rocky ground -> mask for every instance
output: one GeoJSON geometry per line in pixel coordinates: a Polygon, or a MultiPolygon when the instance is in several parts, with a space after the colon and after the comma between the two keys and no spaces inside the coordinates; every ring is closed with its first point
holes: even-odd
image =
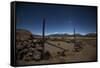
{"type": "Polygon", "coordinates": [[[44,51],[45,49],[44,54],[44,58],[43,55],[43,42],[42,44],[43,40],[42,39],[38,37],[39,38],[35,38],[32,33],[27,31],[21,30],[17,30],[16,35],[17,39],[16,37],[16,59],[17,65],[27,65],[42,64],[60,63],[74,62],[89,61],[96,61],[96,48],[97,50],[96,45],[96,38],[78,38],[79,41],[76,41],[74,44],[71,40],[73,39],[71,38],[69,42],[69,39],[65,41],[59,40],[55,40],[55,41],[50,39],[46,39],[45,44],[44,51]]]}

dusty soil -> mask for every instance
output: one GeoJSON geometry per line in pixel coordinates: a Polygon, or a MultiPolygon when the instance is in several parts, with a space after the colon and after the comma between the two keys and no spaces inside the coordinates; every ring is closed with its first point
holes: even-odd
{"type": "Polygon", "coordinates": [[[52,44],[45,43],[45,51],[49,51],[51,55],[51,57],[47,60],[43,60],[35,61],[33,60],[29,61],[21,60],[17,60],[17,64],[20,65],[29,65],[34,64],[32,65],[37,64],[43,64],[58,63],[73,62],[89,61],[96,61],[96,56],[97,58],[96,53],[96,48],[97,50],[96,45],[96,38],[79,38],[77,39],[81,40],[82,46],[81,44],[82,50],[81,48],[79,52],[77,52],[73,51],[74,47],[74,43],[70,42],[71,43],[67,42],[63,41],[65,42],[62,41],[51,41],[50,39],[45,41],[50,43],[52,44]],[[65,56],[62,56],[58,54],[58,52],[62,52],[63,50],[57,47],[65,48],[63,49],[67,50],[64,52],[65,56]],[[52,46],[54,45],[58,46],[58,47],[52,46]]]}

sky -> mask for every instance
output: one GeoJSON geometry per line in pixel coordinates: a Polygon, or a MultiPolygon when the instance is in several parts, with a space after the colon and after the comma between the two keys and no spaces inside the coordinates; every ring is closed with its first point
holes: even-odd
{"type": "Polygon", "coordinates": [[[42,33],[42,26],[43,18],[45,18],[45,33],[46,35],[58,33],[66,33],[73,34],[74,28],[75,26],[76,32],[76,33],[85,34],[89,33],[96,32],[97,15],[97,8],[95,7],[83,6],[79,6],[65,5],[67,6],[61,5],[54,5],[40,4],[24,3],[17,3],[16,6],[16,28],[19,29],[19,28],[22,29],[26,29],[30,31],[34,34],[36,34],[41,35],[42,33]]]}

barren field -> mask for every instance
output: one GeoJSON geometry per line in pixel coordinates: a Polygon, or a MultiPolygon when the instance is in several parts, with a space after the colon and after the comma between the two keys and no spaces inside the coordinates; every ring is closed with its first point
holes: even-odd
{"type": "MultiPolygon", "coordinates": [[[[96,38],[94,37],[76,37],[76,41],[74,43],[73,38],[74,37],[69,37],[62,39],[63,38],[59,38],[55,37],[57,38],[47,38],[45,42],[44,51],[49,53],[46,55],[45,54],[45,58],[47,55],[47,58],[45,59],[41,59],[37,60],[31,59],[35,56],[34,55],[32,55],[36,53],[31,54],[31,57],[25,57],[30,59],[24,60],[26,59],[20,59],[22,60],[17,59],[17,64],[20,65],[28,65],[41,64],[45,64],[58,63],[62,63],[75,62],[90,61],[96,61],[96,56],[97,58],[96,51],[97,47],[96,44],[97,46],[96,42],[96,38]]],[[[34,45],[32,46],[36,45],[36,48],[30,47],[31,49],[33,48],[32,52],[33,51],[37,50],[35,49],[40,49],[41,51],[42,47],[41,46],[40,47],[41,43],[39,44],[29,44],[26,46],[34,45]]],[[[35,38],[37,39],[32,40],[34,39],[30,40],[30,41],[39,40],[39,38],[35,38]]],[[[36,56],[37,54],[41,54],[37,52],[36,56]]],[[[27,52],[27,49],[26,50],[27,52]]],[[[28,50],[29,52],[29,49],[28,50]]]]}

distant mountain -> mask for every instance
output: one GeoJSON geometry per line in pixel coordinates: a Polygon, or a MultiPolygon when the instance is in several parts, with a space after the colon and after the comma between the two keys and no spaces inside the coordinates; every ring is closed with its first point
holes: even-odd
{"type": "Polygon", "coordinates": [[[97,33],[89,33],[84,36],[91,37],[96,37],[97,35],[97,33]]]}
{"type": "MultiPolygon", "coordinates": [[[[43,37],[40,35],[32,34],[31,32],[25,29],[16,29],[16,39],[18,39],[22,40],[34,37],[43,37]]],[[[65,34],[51,34],[46,36],[49,37],[73,37],[74,35],[74,34],[71,35],[67,33],[63,33],[65,34]]],[[[83,37],[81,36],[86,37],[96,37],[97,34],[95,33],[89,33],[85,35],[83,35],[78,33],[76,34],[75,35],[75,36],[79,37],[83,37]]]]}
{"type": "Polygon", "coordinates": [[[35,37],[43,37],[41,35],[31,34],[35,37]]]}
{"type": "Polygon", "coordinates": [[[51,34],[47,36],[51,37],[59,37],[70,36],[67,34],[51,34]]]}
{"type": "MultiPolygon", "coordinates": [[[[56,37],[68,37],[72,36],[70,37],[74,36],[72,33],[72,35],[65,33],[67,34],[52,34],[47,36],[51,37],[49,36],[56,37]]],[[[83,36],[80,34],[75,34],[75,36],[83,36]]]]}
{"type": "MultiPolygon", "coordinates": [[[[74,35],[73,33],[72,35],[65,33],[67,34],[51,34],[47,36],[49,37],[73,37],[74,35]]],[[[84,35],[77,33],[76,35],[75,33],[75,36],[80,37],[84,36],[82,37],[86,36],[91,37],[95,37],[96,35],[96,33],[89,33],[85,35],[84,35]]]]}
{"type": "Polygon", "coordinates": [[[84,35],[78,33],[76,34],[75,35],[75,36],[80,37],[84,35]]]}

